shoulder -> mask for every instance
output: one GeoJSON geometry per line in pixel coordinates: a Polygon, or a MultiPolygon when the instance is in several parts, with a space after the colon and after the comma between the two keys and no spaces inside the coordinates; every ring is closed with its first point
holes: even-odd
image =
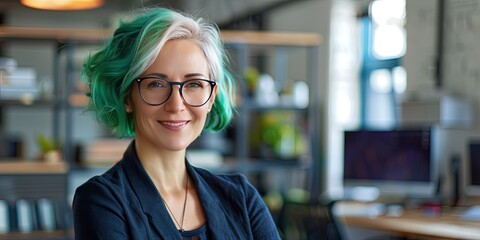
{"type": "Polygon", "coordinates": [[[92,201],[101,198],[112,198],[120,192],[125,188],[124,186],[127,180],[125,174],[123,170],[123,166],[122,162],[119,162],[103,174],[95,176],[91,178],[84,183],[77,187],[75,191],[74,201],[92,201]]]}
{"type": "Polygon", "coordinates": [[[76,189],[72,204],[73,215],[75,234],[77,239],[127,239],[127,229],[128,220],[136,217],[128,209],[133,199],[129,193],[123,171],[119,163],[101,175],[93,177],[76,189]]]}
{"type": "Polygon", "coordinates": [[[233,173],[229,174],[223,173],[214,173],[208,170],[202,168],[194,167],[193,168],[197,174],[198,174],[199,178],[207,180],[210,182],[218,184],[227,185],[225,186],[239,187],[245,185],[249,185],[249,183],[245,175],[238,173],[233,173]]]}
{"type": "Polygon", "coordinates": [[[198,178],[198,184],[205,188],[206,188],[218,193],[224,193],[228,196],[233,198],[238,197],[244,198],[248,196],[253,194],[257,194],[257,190],[253,186],[248,180],[245,175],[238,173],[224,174],[214,173],[208,170],[194,167],[194,170],[198,178]]]}

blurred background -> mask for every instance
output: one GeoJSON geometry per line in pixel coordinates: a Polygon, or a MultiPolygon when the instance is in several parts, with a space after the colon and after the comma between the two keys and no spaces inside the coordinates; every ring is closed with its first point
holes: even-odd
{"type": "MultiPolygon", "coordinates": [[[[119,160],[131,139],[117,139],[109,129],[99,125],[91,114],[83,111],[86,103],[85,90],[80,76],[83,59],[100,48],[121,19],[127,19],[134,9],[158,6],[177,9],[216,23],[221,30],[237,82],[237,112],[230,126],[219,133],[204,132],[188,151],[188,158],[194,164],[219,173],[241,172],[249,178],[263,196],[286,240],[308,238],[301,230],[292,230],[286,203],[313,203],[331,209],[325,202],[348,201],[375,202],[420,207],[427,202],[447,206],[473,206],[480,195],[480,181],[475,175],[480,166],[480,127],[478,120],[480,97],[480,56],[477,44],[480,37],[480,0],[474,0],[201,0],[96,0],[91,9],[62,9],[51,0],[46,9],[28,6],[28,1],[2,0],[0,4],[0,239],[72,239],[72,228],[70,206],[75,188],[92,176],[102,173],[119,160]]],[[[349,239],[364,239],[349,232],[349,239]]]]}

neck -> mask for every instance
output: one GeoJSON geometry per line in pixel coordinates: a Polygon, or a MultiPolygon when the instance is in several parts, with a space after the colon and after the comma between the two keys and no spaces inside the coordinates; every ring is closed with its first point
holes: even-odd
{"type": "Polygon", "coordinates": [[[158,190],[162,193],[167,193],[172,191],[185,190],[185,180],[187,176],[185,161],[185,151],[159,151],[154,148],[144,147],[147,146],[136,141],[136,149],[139,160],[158,190]]]}

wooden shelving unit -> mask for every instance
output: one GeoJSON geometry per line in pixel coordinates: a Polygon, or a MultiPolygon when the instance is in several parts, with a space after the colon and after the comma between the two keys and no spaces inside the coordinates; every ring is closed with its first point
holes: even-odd
{"type": "MultiPolygon", "coordinates": [[[[280,49],[284,50],[291,47],[311,49],[311,51],[315,52],[322,42],[322,38],[318,34],[295,32],[271,32],[249,31],[238,31],[224,30],[220,32],[224,43],[228,46],[234,46],[234,51],[247,51],[252,46],[259,46],[274,49],[280,49]]],[[[112,33],[112,29],[74,29],[52,28],[9,27],[0,27],[0,39],[18,39],[45,40],[52,40],[61,43],[68,43],[73,46],[80,43],[95,44],[101,43],[107,39],[112,33]]],[[[300,109],[290,106],[280,106],[262,107],[253,105],[248,102],[244,103],[239,106],[240,111],[250,112],[253,111],[264,111],[266,112],[274,110],[298,111],[309,111],[311,116],[316,116],[318,108],[312,101],[308,109],[300,109]]],[[[67,108],[78,107],[84,107],[88,100],[84,93],[68,93],[64,96],[67,108]]],[[[308,65],[310,69],[308,74],[312,79],[307,80],[311,83],[312,92],[318,82],[318,75],[315,65],[318,60],[314,53],[309,57],[308,65]]],[[[241,168],[243,163],[248,163],[248,156],[236,154],[239,159],[245,159],[234,165],[241,168]]],[[[240,68],[244,68],[247,63],[244,59],[236,59],[240,68]]],[[[255,168],[256,164],[243,168],[248,169],[255,168]]],[[[241,58],[245,58],[248,53],[243,52],[241,58]]],[[[243,135],[242,145],[247,137],[243,135]]],[[[318,122],[316,126],[310,126],[310,128],[315,128],[319,126],[318,122]]],[[[264,170],[265,163],[259,163],[260,164],[264,170]]],[[[244,97],[245,94],[241,94],[244,100],[250,101],[244,97]]],[[[71,159],[66,159],[67,162],[71,162],[71,159]]],[[[248,127],[248,125],[242,126],[239,127],[248,127]]],[[[309,94],[317,94],[313,92],[309,94]]],[[[71,156],[67,154],[67,158],[71,156]]],[[[319,144],[317,142],[312,144],[319,144]]],[[[244,149],[238,152],[246,150],[244,149]]]]}
{"type": "MultiPolygon", "coordinates": [[[[43,231],[36,226],[32,232],[22,232],[17,229],[16,223],[10,223],[9,232],[0,234],[0,239],[47,239],[52,240],[59,239],[69,239],[72,235],[66,208],[67,204],[67,177],[70,170],[69,159],[52,162],[29,159],[12,159],[0,158],[0,181],[4,185],[0,190],[0,199],[5,200],[10,206],[14,206],[20,198],[31,204],[42,198],[49,199],[59,207],[59,214],[56,218],[57,229],[53,231],[43,231]]],[[[0,41],[5,43],[7,50],[11,42],[19,46],[40,43],[39,46],[48,46],[52,51],[52,55],[57,57],[60,47],[65,45],[74,38],[83,41],[96,41],[104,31],[90,30],[75,31],[75,29],[57,29],[43,28],[9,27],[1,26],[0,31],[0,41]]],[[[47,99],[40,98],[27,101],[20,99],[0,99],[0,106],[3,115],[20,108],[38,110],[33,112],[47,115],[52,117],[53,138],[58,138],[64,127],[62,114],[66,105],[61,88],[57,88],[53,91],[54,95],[47,99]]],[[[59,82],[63,84],[57,76],[58,62],[54,62],[53,68],[48,73],[52,76],[55,88],[59,82]]],[[[8,131],[10,126],[6,125],[2,128],[8,131]]],[[[39,54],[33,51],[32,55],[39,54]]],[[[14,208],[8,214],[16,214],[11,212],[14,208]]],[[[31,119],[36,121],[39,119],[31,119]]]]}
{"type": "Polygon", "coordinates": [[[53,162],[52,163],[48,162],[44,162],[20,160],[10,160],[4,161],[3,159],[0,163],[0,174],[66,174],[68,171],[68,165],[65,161],[53,162]]]}

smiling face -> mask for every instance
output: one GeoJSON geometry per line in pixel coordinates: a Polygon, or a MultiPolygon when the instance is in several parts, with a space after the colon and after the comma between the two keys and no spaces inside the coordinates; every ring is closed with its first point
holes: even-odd
{"type": "MultiPolygon", "coordinates": [[[[138,92],[138,85],[135,81],[132,86],[131,97],[127,100],[126,107],[131,109],[134,116],[135,128],[137,145],[161,151],[183,151],[198,137],[202,130],[206,121],[207,115],[211,108],[216,94],[216,87],[208,102],[202,106],[198,107],[192,107],[185,103],[180,94],[178,85],[174,85],[172,93],[169,99],[163,104],[157,106],[153,106],[146,104],[138,92]]],[[[184,39],[170,40],[164,45],[155,61],[140,77],[149,76],[161,76],[172,82],[183,82],[192,79],[210,79],[206,58],[201,49],[192,40],[184,39]]]]}

